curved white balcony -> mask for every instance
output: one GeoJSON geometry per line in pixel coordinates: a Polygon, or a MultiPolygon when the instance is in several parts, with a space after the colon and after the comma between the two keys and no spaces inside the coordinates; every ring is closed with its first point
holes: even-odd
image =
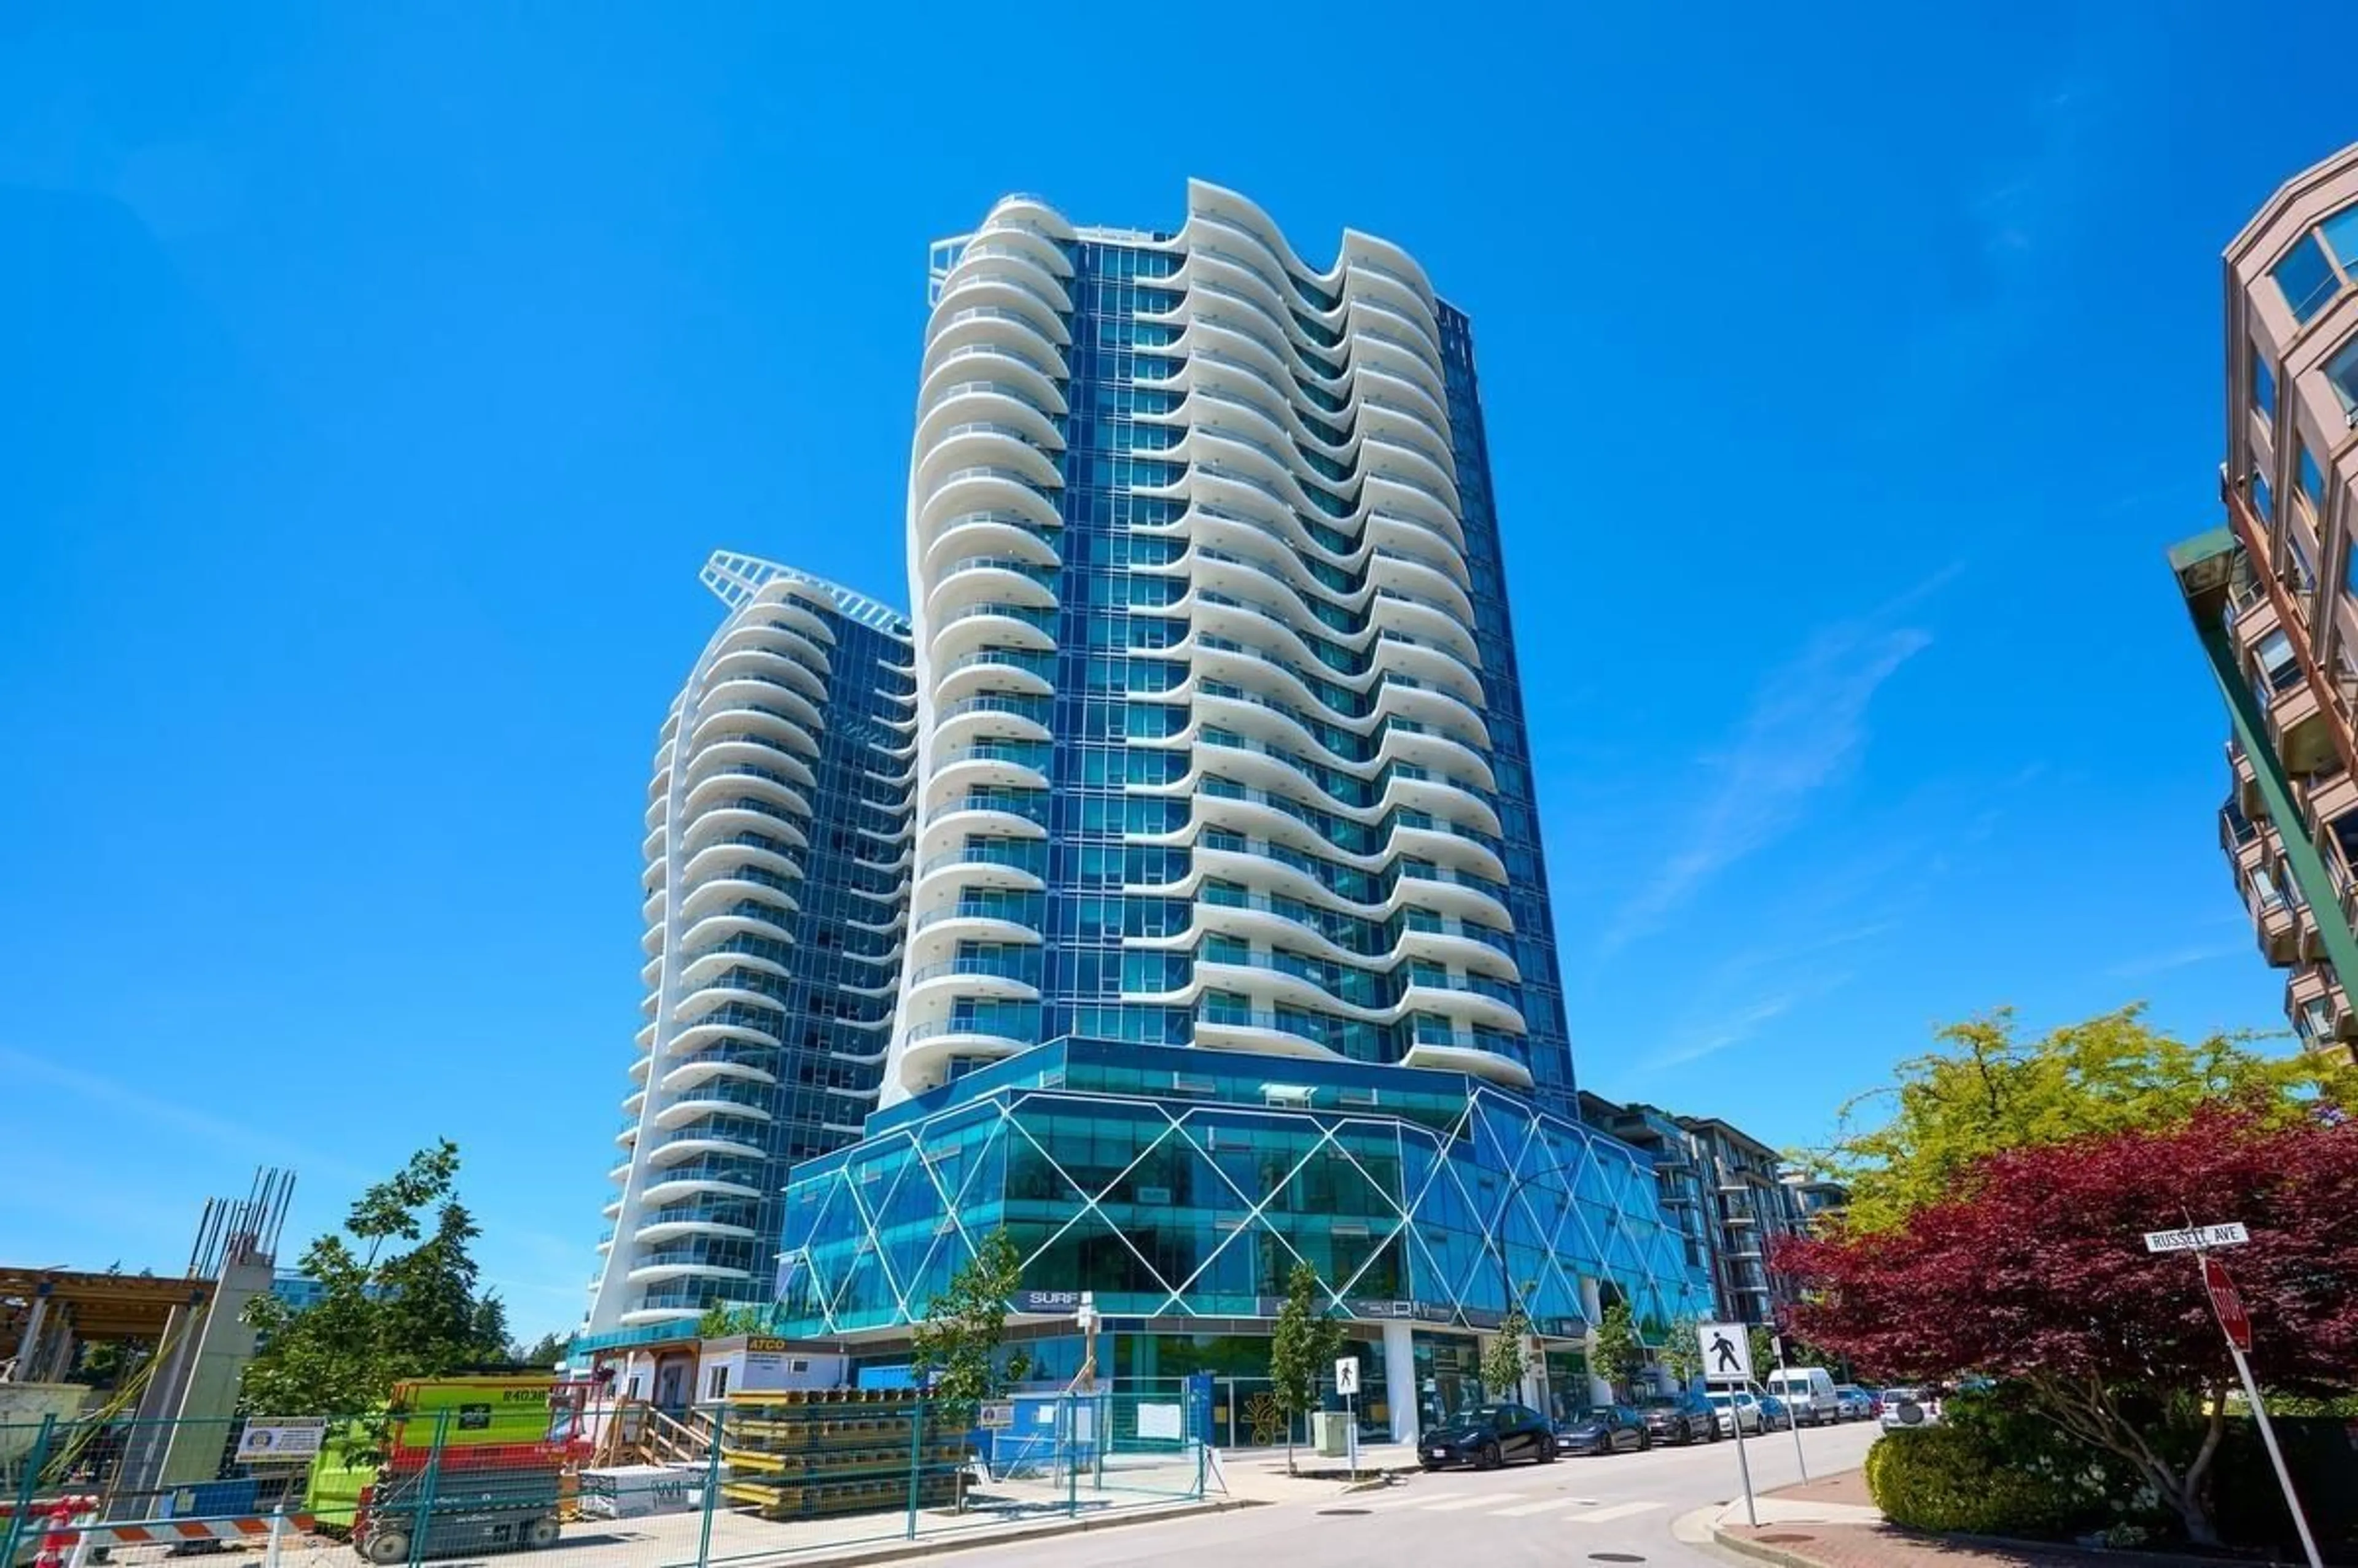
{"type": "Polygon", "coordinates": [[[1401,1057],[1401,1066],[1464,1073],[1516,1089],[1530,1090],[1535,1084],[1528,1068],[1511,1059],[1480,1047],[1419,1043],[1412,1044],[1401,1057]]]}

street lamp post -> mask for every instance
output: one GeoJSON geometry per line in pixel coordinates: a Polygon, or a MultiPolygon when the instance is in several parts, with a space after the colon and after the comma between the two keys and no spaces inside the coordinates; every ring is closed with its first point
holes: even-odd
{"type": "MultiPolygon", "coordinates": [[[[1561,1162],[1516,1176],[1509,1183],[1501,1202],[1498,1225],[1491,1238],[1499,1261],[1505,1314],[1509,1319],[1520,1303],[1521,1296],[1513,1281],[1511,1267],[1505,1252],[1504,1231],[1515,1198],[1526,1185],[1538,1179],[1574,1171],[1577,1162],[1561,1162]]],[[[1536,1327],[1526,1313],[1526,1322],[1536,1327]]],[[[1502,1318],[1501,1329],[1507,1325],[1502,1318]]]]}

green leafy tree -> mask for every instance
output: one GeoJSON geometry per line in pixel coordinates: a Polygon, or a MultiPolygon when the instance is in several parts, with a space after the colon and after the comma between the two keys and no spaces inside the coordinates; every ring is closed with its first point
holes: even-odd
{"type": "Polygon", "coordinates": [[[1650,1358],[1649,1350],[1639,1333],[1635,1317],[1627,1301],[1617,1297],[1605,1309],[1594,1334],[1593,1363],[1618,1396],[1626,1397],[1643,1372],[1650,1358]]]}
{"type": "Polygon", "coordinates": [[[1527,1346],[1531,1323],[1520,1302],[1509,1305],[1493,1339],[1481,1354],[1481,1374],[1484,1384],[1496,1398],[1506,1400],[1518,1400],[1529,1363],[1527,1346]]]}
{"type": "Polygon", "coordinates": [[[1657,1353],[1657,1359],[1663,1370],[1683,1386],[1691,1384],[1703,1371],[1699,1335],[1701,1321],[1691,1315],[1673,1320],[1667,1330],[1663,1346],[1657,1353]]]}
{"type": "Polygon", "coordinates": [[[985,1237],[972,1258],[955,1273],[945,1291],[930,1301],[924,1319],[912,1326],[912,1366],[925,1375],[934,1396],[964,1406],[997,1398],[1030,1372],[1029,1356],[1000,1357],[1010,1297],[1019,1285],[1022,1258],[1011,1234],[1002,1227],[985,1237]]]}
{"type": "Polygon", "coordinates": [[[1850,1189],[1845,1226],[1856,1233],[1897,1227],[1912,1212],[1952,1196],[1964,1173],[1977,1162],[2003,1151],[2126,1131],[2181,1127],[2203,1108],[2227,1102],[2280,1126],[2299,1119],[2320,1098],[2344,1106],[2358,1098],[2358,1070],[2317,1054],[2271,1055],[2255,1049],[2249,1034],[2213,1034],[2191,1044],[2147,1027],[2139,1004],[2024,1040],[2008,1008],[1940,1029],[1935,1050],[1898,1064],[1892,1083],[1855,1098],[1844,1108],[1841,1135],[1809,1159],[1850,1189]],[[1866,1117],[1887,1112],[1888,1119],[1866,1130],[1856,1130],[1866,1117]]]}
{"type": "MultiPolygon", "coordinates": [[[[1028,1354],[1001,1356],[1010,1297],[1019,1286],[1022,1256],[1010,1233],[1001,1226],[984,1238],[970,1259],[953,1276],[945,1291],[930,1300],[924,1318],[912,1327],[912,1365],[925,1379],[949,1427],[971,1426],[979,1402],[999,1398],[1010,1384],[1022,1380],[1032,1369],[1028,1354]]],[[[959,1467],[957,1506],[962,1510],[965,1470],[959,1467]]]]}
{"type": "Polygon", "coordinates": [[[1752,1325],[1747,1336],[1755,1379],[1765,1381],[1779,1366],[1773,1340],[1773,1331],[1763,1325],[1752,1325]]]}
{"type": "Polygon", "coordinates": [[[1307,1262],[1296,1262],[1289,1278],[1286,1296],[1273,1323],[1270,1358],[1273,1398],[1286,1420],[1288,1469],[1295,1474],[1293,1418],[1315,1407],[1323,1382],[1341,1346],[1341,1327],[1325,1312],[1317,1273],[1307,1262]]]}
{"type": "Polygon", "coordinates": [[[245,1319],[258,1330],[262,1346],[244,1373],[240,1395],[246,1409],[274,1414],[318,1414],[346,1422],[380,1412],[395,1379],[436,1375],[503,1358],[507,1338],[504,1309],[495,1296],[476,1295],[477,1268],[468,1248],[479,1231],[454,1193],[460,1161],[456,1145],[445,1141],[416,1153],[393,1178],[367,1188],[349,1212],[342,1233],[320,1236],[304,1252],[300,1267],[322,1290],[316,1303],[298,1310],[268,1294],[249,1303],[245,1319]]]}

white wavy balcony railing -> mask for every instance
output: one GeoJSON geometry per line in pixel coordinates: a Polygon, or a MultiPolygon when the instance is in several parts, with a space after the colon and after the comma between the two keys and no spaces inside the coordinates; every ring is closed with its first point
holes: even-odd
{"type": "Polygon", "coordinates": [[[1190,824],[1196,873],[1194,886],[1209,878],[1236,882],[1263,892],[1282,892],[1356,916],[1388,920],[1414,910],[1444,918],[1454,916],[1493,930],[1513,931],[1512,918],[1503,901],[1507,889],[1474,875],[1438,866],[1412,875],[1407,867],[1363,868],[1295,845],[1238,834],[1249,846],[1242,849],[1222,847],[1195,827],[1214,828],[1214,823],[1190,824]],[[1279,851],[1289,849],[1354,871],[1392,877],[1392,886],[1382,900],[1364,903],[1336,891],[1314,872],[1283,859],[1279,851]]]}
{"type": "MultiPolygon", "coordinates": [[[[1446,841],[1426,851],[1431,866],[1415,870],[1402,863],[1402,851],[1395,844],[1379,852],[1363,853],[1343,848],[1282,807],[1303,803],[1256,790],[1215,795],[1197,791],[1192,802],[1199,838],[1198,856],[1206,852],[1200,845],[1201,831],[1223,831],[1249,841],[1263,842],[1356,871],[1379,875],[1413,876],[1460,890],[1476,902],[1473,914],[1489,924],[1505,917],[1506,879],[1491,869],[1497,862],[1477,846],[1466,841],[1448,841],[1447,835],[1425,835],[1446,841]]],[[[1250,880],[1240,867],[1234,873],[1250,880]]],[[[1430,896],[1446,897],[1436,889],[1430,896]]]]}
{"type": "Polygon", "coordinates": [[[1471,605],[1463,618],[1450,600],[1372,578],[1355,589],[1339,589],[1316,578],[1299,563],[1255,538],[1241,546],[1198,539],[1180,563],[1198,585],[1249,596],[1260,583],[1274,584],[1290,594],[1301,608],[1302,620],[1327,638],[1359,648],[1372,631],[1383,625],[1426,635],[1429,640],[1451,648],[1471,665],[1478,661],[1479,648],[1470,629],[1471,605]],[[1353,625],[1338,625],[1331,616],[1319,613],[1321,607],[1354,618],[1353,625]],[[1238,581],[1221,568],[1232,568],[1250,573],[1251,578],[1238,581]]]}
{"type": "Polygon", "coordinates": [[[1205,800],[1243,809],[1242,822],[1274,831],[1273,818],[1282,818],[1310,840],[1302,847],[1328,858],[1369,861],[1363,869],[1374,870],[1404,855],[1422,856],[1500,881],[1506,878],[1503,861],[1481,830],[1427,813],[1428,823],[1408,821],[1409,808],[1388,795],[1373,807],[1346,811],[1321,789],[1314,799],[1306,793],[1318,786],[1278,758],[1222,745],[1217,768],[1200,766],[1190,775],[1205,792],[1205,800]],[[1352,850],[1319,826],[1303,821],[1301,810],[1346,820],[1361,827],[1382,828],[1382,849],[1368,851],[1352,850]],[[1215,794],[1206,787],[1217,780],[1226,786],[1215,794]],[[1260,780],[1238,788],[1242,776],[1260,780]]]}
{"type": "Polygon", "coordinates": [[[1346,1000],[1312,979],[1279,968],[1271,957],[1257,954],[1246,958],[1195,958],[1191,984],[1178,990],[1157,994],[1156,1000],[1177,1003],[1199,1001],[1206,992],[1216,990],[1249,996],[1258,1004],[1291,1005],[1347,1022],[1396,1024],[1417,1013],[1428,1013],[1520,1036],[1526,1032],[1523,1019],[1517,1007],[1478,991],[1412,979],[1402,987],[1401,1000],[1385,1006],[1369,1006],[1346,1000]]]}
{"type": "Polygon", "coordinates": [[[1404,925],[1385,952],[1362,953],[1285,908],[1274,895],[1259,892],[1213,900],[1198,892],[1186,931],[1143,946],[1191,950],[1205,934],[1217,934],[1283,942],[1322,960],[1387,974],[1419,959],[1459,963],[1469,973],[1509,985],[1520,985],[1520,972],[1513,959],[1495,945],[1512,938],[1492,928],[1445,917],[1444,928],[1429,930],[1404,925]]]}

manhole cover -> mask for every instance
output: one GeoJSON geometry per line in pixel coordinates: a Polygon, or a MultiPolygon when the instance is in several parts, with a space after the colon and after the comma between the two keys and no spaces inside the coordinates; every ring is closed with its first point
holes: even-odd
{"type": "Polygon", "coordinates": [[[1643,1555],[1621,1552],[1592,1552],[1587,1555],[1591,1561],[1617,1563],[1639,1563],[1648,1561],[1643,1555]]]}
{"type": "Polygon", "coordinates": [[[1763,1535],[1756,1538],[1759,1542],[1768,1544],[1790,1544],[1808,1542],[1813,1541],[1815,1537],[1806,1534],[1788,1533],[1763,1535]]]}
{"type": "Polygon", "coordinates": [[[1365,1509],[1344,1508],[1317,1510],[1322,1517],[1364,1517],[1369,1514],[1371,1510],[1365,1509]]]}

